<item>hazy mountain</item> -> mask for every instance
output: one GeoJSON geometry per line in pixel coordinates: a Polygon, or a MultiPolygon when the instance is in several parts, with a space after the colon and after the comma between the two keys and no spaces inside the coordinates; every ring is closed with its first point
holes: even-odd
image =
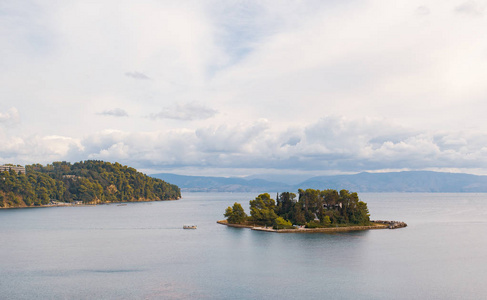
{"type": "Polygon", "coordinates": [[[166,173],[161,173],[157,174],[152,174],[151,176],[179,186],[183,191],[204,192],[259,192],[292,190],[293,186],[280,182],[273,182],[262,179],[249,179],[230,177],[231,178],[221,177],[189,176],[166,173]]]}
{"type": "Polygon", "coordinates": [[[407,172],[377,173],[362,173],[351,175],[321,176],[311,178],[299,184],[299,188],[307,188],[322,189],[325,187],[339,190],[344,189],[360,192],[487,192],[487,176],[478,176],[469,174],[453,173],[447,173],[424,171],[409,171],[407,172]]]}
{"type": "Polygon", "coordinates": [[[296,183],[302,182],[309,179],[313,177],[314,176],[299,174],[254,174],[256,175],[252,175],[244,177],[244,178],[248,180],[253,179],[262,179],[273,182],[277,182],[284,183],[288,185],[296,185],[296,183]]]}
{"type": "MultiPolygon", "coordinates": [[[[425,171],[407,171],[403,172],[379,173],[362,173],[350,175],[319,176],[310,178],[302,182],[291,182],[291,176],[281,178],[286,178],[286,182],[273,181],[259,178],[259,174],[245,178],[206,177],[202,176],[186,176],[166,173],[150,175],[178,185],[184,191],[232,192],[278,192],[287,191],[296,192],[299,188],[304,189],[308,188],[319,189],[345,189],[356,192],[487,192],[487,176],[481,176],[458,173],[448,173],[425,171]]],[[[266,179],[279,178],[266,175],[266,179]]]]}

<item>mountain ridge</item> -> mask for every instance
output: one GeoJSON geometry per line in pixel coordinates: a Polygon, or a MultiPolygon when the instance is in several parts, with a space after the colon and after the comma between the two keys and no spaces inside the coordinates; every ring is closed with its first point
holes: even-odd
{"type": "Polygon", "coordinates": [[[195,176],[185,175],[180,175],[169,173],[160,173],[156,174],[151,174],[150,176],[164,180],[168,180],[181,188],[182,191],[197,192],[259,192],[265,190],[279,190],[292,188],[292,186],[284,183],[270,181],[262,179],[249,179],[234,177],[195,176]]]}
{"type": "MultiPolygon", "coordinates": [[[[487,176],[462,173],[452,173],[428,171],[402,171],[400,172],[374,173],[364,172],[348,175],[337,175],[315,176],[293,184],[258,178],[259,175],[251,175],[246,178],[230,177],[215,177],[180,175],[169,173],[162,173],[149,175],[177,184],[183,191],[198,192],[278,192],[309,188],[316,189],[345,189],[356,192],[456,192],[487,192],[487,176]]],[[[265,177],[270,178],[270,174],[265,177]]]]}

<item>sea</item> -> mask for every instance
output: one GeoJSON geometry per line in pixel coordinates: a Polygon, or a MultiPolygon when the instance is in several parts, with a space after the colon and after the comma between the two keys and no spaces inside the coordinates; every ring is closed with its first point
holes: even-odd
{"type": "Polygon", "coordinates": [[[358,196],[368,204],[372,219],[404,221],[409,225],[405,228],[333,233],[274,233],[254,231],[243,228],[232,228],[215,223],[222,218],[226,208],[237,202],[241,203],[248,213],[248,201],[256,197],[257,193],[184,193],[181,200],[92,206],[13,209],[0,210],[0,299],[487,299],[487,194],[421,193],[363,193],[358,196]],[[197,230],[183,230],[183,224],[197,224],[197,230]]]}

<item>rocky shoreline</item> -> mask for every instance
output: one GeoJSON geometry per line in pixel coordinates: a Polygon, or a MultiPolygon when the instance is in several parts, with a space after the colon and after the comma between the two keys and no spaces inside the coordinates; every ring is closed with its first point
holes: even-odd
{"type": "Polygon", "coordinates": [[[397,221],[390,221],[378,220],[374,220],[370,222],[372,222],[387,225],[385,226],[389,226],[387,228],[391,229],[395,229],[400,228],[407,227],[407,225],[405,222],[397,221]]]}
{"type": "Polygon", "coordinates": [[[251,225],[235,224],[230,224],[225,220],[220,220],[216,223],[231,227],[240,228],[250,228],[251,230],[271,232],[280,233],[317,233],[321,232],[323,233],[342,232],[355,231],[375,229],[391,229],[402,228],[407,226],[407,224],[403,222],[393,221],[371,221],[373,225],[365,226],[353,226],[339,227],[317,228],[306,228],[284,229],[275,229],[271,227],[264,227],[251,225]]]}

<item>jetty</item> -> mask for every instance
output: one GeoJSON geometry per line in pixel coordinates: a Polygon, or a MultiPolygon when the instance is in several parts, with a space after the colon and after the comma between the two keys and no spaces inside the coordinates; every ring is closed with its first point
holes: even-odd
{"type": "Polygon", "coordinates": [[[378,220],[374,220],[370,222],[381,224],[383,224],[387,226],[387,228],[392,229],[402,228],[407,227],[407,224],[405,222],[397,221],[390,221],[378,220]]]}

